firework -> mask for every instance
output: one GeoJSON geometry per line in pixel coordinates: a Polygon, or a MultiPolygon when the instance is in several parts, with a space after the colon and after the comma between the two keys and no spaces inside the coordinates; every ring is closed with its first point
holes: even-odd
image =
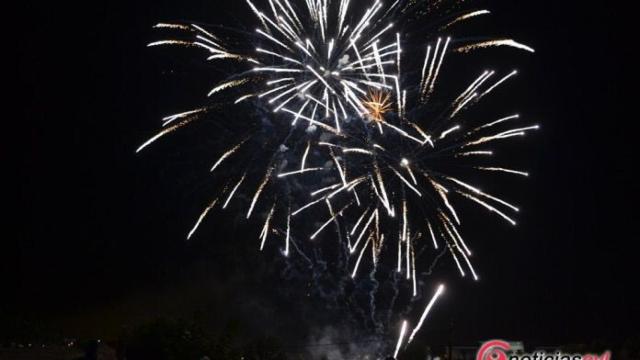
{"type": "Polygon", "coordinates": [[[444,285],[439,285],[436,292],[432,298],[423,312],[416,327],[413,330],[408,339],[408,342],[411,342],[415,336],[422,326],[426,318],[430,312],[435,303],[442,294],[445,288],[444,285]]]}
{"type": "Polygon", "coordinates": [[[397,344],[395,349],[393,358],[397,358],[399,352],[403,342],[404,338],[405,337],[408,324],[407,321],[403,321],[400,333],[397,344]]]}
{"type": "MultiPolygon", "coordinates": [[[[472,107],[517,75],[517,71],[483,71],[442,107],[433,101],[450,56],[501,45],[533,53],[532,48],[510,39],[496,39],[475,43],[466,43],[447,36],[425,33],[426,43],[404,42],[403,32],[392,32],[421,1],[396,1],[388,5],[376,0],[364,7],[355,5],[356,0],[267,0],[266,10],[247,0],[247,9],[257,18],[249,27],[259,26],[242,40],[240,48],[234,49],[213,33],[195,24],[157,24],[157,28],[186,33],[188,37],[153,42],[148,46],[175,45],[199,48],[205,51],[208,60],[237,62],[238,71],[214,86],[208,94],[210,98],[224,97],[232,99],[232,106],[245,106],[249,102],[257,109],[268,109],[267,117],[276,129],[260,139],[278,144],[276,151],[256,161],[244,163],[234,159],[244,153],[262,154],[254,145],[261,128],[223,151],[210,170],[214,173],[228,161],[241,171],[226,173],[227,184],[201,214],[186,238],[191,238],[204,218],[218,205],[225,210],[242,190],[249,193],[246,218],[259,213],[263,225],[258,237],[258,248],[263,251],[269,237],[278,238],[284,246],[283,254],[289,257],[292,244],[300,253],[304,242],[315,243],[321,236],[337,236],[349,257],[350,275],[356,282],[365,263],[375,271],[382,260],[393,259],[393,268],[408,282],[413,297],[417,298],[420,292],[418,247],[448,251],[460,275],[480,279],[472,263],[472,252],[461,234],[462,218],[456,206],[459,201],[471,201],[515,226],[513,216],[520,208],[471,184],[476,177],[485,174],[529,176],[527,172],[488,162],[495,153],[489,146],[496,142],[524,136],[538,125],[508,126],[521,118],[513,115],[481,122],[468,115],[472,107]],[[403,45],[413,54],[420,53],[418,68],[413,69],[403,45]],[[314,209],[313,215],[327,212],[317,226],[304,218],[314,209]],[[453,175],[448,172],[452,165],[467,170],[465,175],[453,175]],[[287,196],[277,196],[284,188],[287,196]],[[253,185],[252,178],[262,179],[253,185]]],[[[143,144],[138,151],[210,112],[209,106],[166,117],[162,130],[143,144]]],[[[443,30],[469,19],[488,14],[488,10],[477,10],[465,14],[447,17],[438,29],[443,30]]],[[[407,343],[413,340],[444,288],[441,284],[408,338],[407,343]]],[[[395,351],[396,356],[405,338],[408,323],[404,321],[395,351]]]]}

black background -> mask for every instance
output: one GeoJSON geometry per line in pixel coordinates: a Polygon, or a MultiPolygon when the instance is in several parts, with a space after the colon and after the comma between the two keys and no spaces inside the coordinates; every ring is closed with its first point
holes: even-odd
{"type": "MultiPolygon", "coordinates": [[[[196,104],[216,78],[207,74],[199,56],[188,56],[159,60],[168,54],[147,49],[144,44],[159,38],[150,27],[159,21],[190,20],[208,23],[242,21],[244,3],[206,1],[180,1],[92,2],[79,5],[23,3],[9,34],[18,54],[5,70],[17,85],[3,87],[11,103],[3,105],[5,176],[18,182],[5,187],[9,201],[2,216],[9,224],[1,241],[2,308],[9,318],[34,318],[71,336],[113,337],[123,328],[160,315],[186,315],[196,310],[221,315],[230,309],[258,324],[272,317],[285,312],[272,288],[278,277],[260,274],[270,259],[242,254],[246,250],[223,244],[256,235],[245,226],[220,217],[207,223],[197,241],[185,245],[184,234],[206,201],[201,197],[212,155],[196,145],[184,148],[162,143],[144,156],[135,156],[134,149],[154,132],[161,117],[196,104]]],[[[521,113],[541,124],[543,129],[528,140],[526,158],[533,177],[517,184],[523,210],[516,230],[492,220],[475,221],[470,236],[481,240],[481,283],[451,288],[434,322],[448,328],[451,320],[459,342],[502,337],[553,344],[599,340],[622,341],[637,332],[638,317],[636,194],[635,167],[636,87],[626,85],[634,73],[627,70],[634,44],[631,16],[617,4],[562,1],[490,1],[494,16],[487,21],[538,50],[535,56],[515,57],[521,71],[521,113]]],[[[185,132],[182,139],[206,140],[200,131],[185,132]]],[[[284,323],[277,331],[292,332],[284,323]]]]}

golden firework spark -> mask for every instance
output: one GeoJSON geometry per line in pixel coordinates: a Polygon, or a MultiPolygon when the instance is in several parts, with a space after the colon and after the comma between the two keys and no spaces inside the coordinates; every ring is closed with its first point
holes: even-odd
{"type": "Polygon", "coordinates": [[[370,119],[376,122],[382,122],[384,119],[384,114],[388,112],[391,108],[392,104],[389,93],[384,91],[378,90],[374,90],[370,91],[367,97],[367,101],[364,101],[363,103],[368,112],[367,116],[368,115],[370,119]]]}

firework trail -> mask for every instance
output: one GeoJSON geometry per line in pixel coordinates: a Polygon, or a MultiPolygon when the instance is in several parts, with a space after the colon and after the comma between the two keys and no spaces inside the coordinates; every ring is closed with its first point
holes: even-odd
{"type": "Polygon", "coordinates": [[[397,358],[399,352],[405,336],[408,324],[407,321],[403,321],[400,333],[396,347],[394,353],[394,358],[397,358]]]}
{"type": "MultiPolygon", "coordinates": [[[[277,238],[286,257],[318,245],[322,238],[338,238],[352,279],[366,278],[359,270],[366,265],[371,268],[369,279],[375,281],[376,268],[392,269],[409,285],[411,298],[418,299],[421,288],[420,272],[415,269],[426,262],[417,253],[418,246],[427,246],[438,260],[442,255],[440,248],[449,253],[461,277],[479,278],[472,261],[473,252],[462,235],[462,216],[457,209],[457,203],[468,200],[513,225],[519,207],[471,184],[481,175],[530,175],[525,171],[490,162],[495,152],[489,145],[524,136],[538,125],[511,126],[520,115],[500,115],[482,122],[470,115],[472,108],[517,75],[517,71],[486,70],[478,75],[442,106],[433,100],[447,70],[447,57],[500,46],[534,53],[533,49],[512,39],[492,39],[480,42],[468,42],[436,33],[490,12],[481,10],[445,15],[431,33],[422,34],[428,41],[418,43],[401,32],[408,17],[422,12],[414,9],[441,9],[445,2],[399,1],[394,2],[345,0],[269,0],[261,4],[246,0],[247,11],[255,16],[251,32],[243,31],[240,41],[228,41],[229,35],[217,35],[196,24],[157,24],[155,28],[181,33],[177,38],[152,42],[149,46],[175,45],[203,49],[207,60],[232,62],[238,70],[212,87],[206,96],[231,100],[229,106],[255,109],[261,116],[258,125],[224,150],[214,162],[211,171],[224,177],[226,184],[200,215],[186,238],[192,237],[207,215],[219,204],[222,210],[239,200],[238,193],[248,193],[246,219],[260,215],[262,227],[256,244],[260,250],[277,238]],[[467,170],[452,174],[451,167],[467,170]]],[[[212,111],[208,106],[165,117],[162,130],[140,146],[138,152],[212,111]]],[[[440,285],[406,342],[411,343],[445,287],[440,285]]],[[[410,323],[404,321],[395,351],[397,357],[410,323]]]]}

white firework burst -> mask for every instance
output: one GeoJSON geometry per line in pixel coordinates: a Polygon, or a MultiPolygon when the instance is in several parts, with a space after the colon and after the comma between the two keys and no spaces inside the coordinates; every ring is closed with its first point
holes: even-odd
{"type": "MultiPolygon", "coordinates": [[[[194,36],[188,40],[164,40],[148,44],[192,46],[207,50],[209,60],[232,60],[242,62],[244,69],[212,87],[209,97],[231,93],[234,105],[251,101],[261,107],[268,107],[275,122],[292,133],[306,123],[306,129],[280,140],[279,148],[267,161],[251,163],[233,162],[242,171],[225,173],[230,180],[223,190],[204,210],[189,233],[189,239],[216,205],[225,210],[239,192],[251,192],[246,218],[257,212],[263,217],[258,246],[263,251],[270,237],[280,237],[284,246],[283,256],[290,256],[292,248],[301,253],[301,239],[312,241],[331,230],[343,241],[344,250],[348,253],[351,277],[357,280],[360,267],[367,263],[375,271],[382,259],[393,258],[393,268],[405,278],[413,296],[418,296],[420,287],[418,246],[428,246],[433,252],[447,250],[460,275],[478,280],[479,276],[472,264],[472,250],[461,234],[462,217],[457,208],[458,201],[471,201],[513,225],[518,207],[473,185],[476,174],[503,174],[528,176],[528,172],[487,163],[495,153],[489,146],[496,142],[524,136],[539,125],[508,126],[520,119],[519,115],[505,116],[482,122],[466,116],[468,110],[515,76],[517,72],[485,71],[471,81],[439,111],[441,115],[425,118],[425,109],[430,110],[449,56],[502,45],[533,53],[532,48],[510,39],[484,40],[474,43],[456,42],[449,36],[431,36],[432,42],[411,45],[413,54],[421,52],[418,68],[405,70],[410,76],[403,76],[403,50],[403,33],[393,31],[392,15],[406,13],[418,2],[397,0],[388,5],[376,0],[364,8],[354,6],[355,0],[308,0],[295,2],[288,0],[265,0],[265,11],[249,0],[246,5],[257,18],[258,28],[251,32],[244,51],[232,50],[219,38],[200,26],[162,23],[155,27],[190,32],[194,36]],[[300,178],[306,179],[305,187],[285,204],[275,196],[267,199],[269,190],[300,178]],[[310,209],[326,209],[326,216],[313,230],[304,219],[310,209]],[[470,170],[464,175],[450,175],[442,165],[453,165],[470,170]],[[245,189],[251,184],[254,172],[260,180],[249,190],[245,189]]],[[[165,135],[173,132],[208,113],[208,106],[165,117],[162,130],[142,145],[139,151],[165,135]]],[[[243,151],[261,153],[263,149],[250,147],[252,134],[223,151],[210,170],[215,171],[243,151]]],[[[440,30],[480,15],[490,14],[488,10],[476,10],[446,18],[440,30]]],[[[410,343],[444,288],[441,284],[407,339],[410,343]]],[[[397,355],[408,331],[405,321],[395,351],[397,355]]]]}

